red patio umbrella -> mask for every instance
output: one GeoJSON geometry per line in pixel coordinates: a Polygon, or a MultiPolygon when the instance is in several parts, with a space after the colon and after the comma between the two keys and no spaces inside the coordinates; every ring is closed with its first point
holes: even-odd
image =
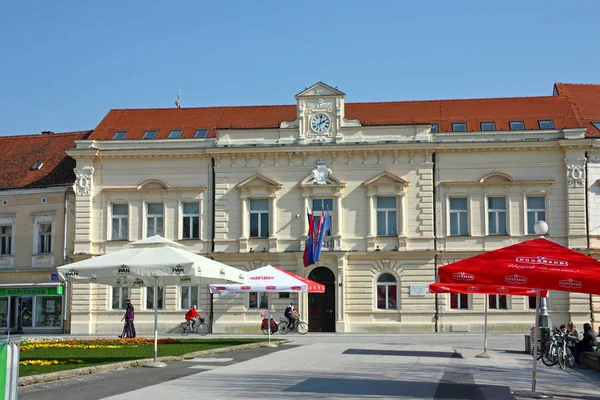
{"type": "MultiPolygon", "coordinates": [[[[484,253],[453,263],[440,267],[438,271],[441,283],[462,283],[484,285],[507,285],[531,288],[541,289],[594,294],[600,294],[600,262],[594,259],[542,237],[511,245],[497,250],[484,253]]],[[[536,316],[534,338],[534,356],[532,378],[532,392],[535,394],[537,361],[537,342],[539,323],[539,292],[536,303],[536,316]]]]}
{"type": "MultiPolygon", "coordinates": [[[[429,288],[432,293],[451,293],[474,294],[489,294],[512,295],[535,296],[537,295],[537,289],[524,288],[520,287],[489,285],[483,285],[452,283],[446,283],[436,282],[429,285],[429,288]]],[[[488,301],[487,297],[485,303],[484,326],[484,352],[475,357],[489,358],[487,351],[487,327],[488,301]]],[[[548,291],[544,289],[541,293],[541,297],[546,297],[548,291]]]]}

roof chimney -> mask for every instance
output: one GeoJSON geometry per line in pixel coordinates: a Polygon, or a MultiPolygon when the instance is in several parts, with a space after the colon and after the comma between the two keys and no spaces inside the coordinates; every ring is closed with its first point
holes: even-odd
{"type": "Polygon", "coordinates": [[[54,134],[54,132],[50,131],[42,131],[42,133],[41,131],[42,135],[47,135],[54,134]]]}

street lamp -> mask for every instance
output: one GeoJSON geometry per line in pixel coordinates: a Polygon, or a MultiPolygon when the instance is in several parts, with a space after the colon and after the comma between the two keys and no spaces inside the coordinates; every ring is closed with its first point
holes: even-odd
{"type": "MultiPolygon", "coordinates": [[[[542,328],[551,328],[551,323],[550,316],[548,315],[547,300],[546,296],[540,299],[540,305],[539,326],[542,328]]],[[[542,220],[538,220],[534,225],[534,232],[539,235],[544,236],[548,231],[548,224],[542,220]]]]}

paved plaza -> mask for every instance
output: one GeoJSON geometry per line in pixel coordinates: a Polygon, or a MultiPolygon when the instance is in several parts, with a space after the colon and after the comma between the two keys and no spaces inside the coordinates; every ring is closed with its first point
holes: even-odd
{"type": "MultiPolygon", "coordinates": [[[[523,335],[506,334],[490,336],[488,352],[493,359],[475,358],[482,350],[482,335],[464,334],[389,334],[373,335],[351,334],[309,334],[305,336],[289,335],[293,342],[277,348],[261,348],[172,363],[163,369],[136,368],[77,378],[72,380],[31,386],[20,390],[20,400],[37,398],[130,400],[134,399],[153,400],[175,398],[243,399],[285,398],[344,399],[375,399],[390,398],[413,399],[521,399],[512,395],[514,390],[531,390],[531,357],[523,353],[524,345],[523,335]]],[[[590,370],[561,371],[557,366],[549,368],[540,363],[537,384],[538,391],[553,394],[555,399],[600,400],[600,374],[590,370]]]]}

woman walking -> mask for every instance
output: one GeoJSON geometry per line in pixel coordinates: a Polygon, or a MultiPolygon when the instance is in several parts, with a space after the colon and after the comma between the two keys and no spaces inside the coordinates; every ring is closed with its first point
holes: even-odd
{"type": "Polygon", "coordinates": [[[129,338],[135,338],[136,336],[135,328],[134,323],[134,308],[129,299],[126,299],[126,310],[125,314],[123,318],[125,321],[123,332],[119,337],[120,338],[128,337],[129,338]]]}

